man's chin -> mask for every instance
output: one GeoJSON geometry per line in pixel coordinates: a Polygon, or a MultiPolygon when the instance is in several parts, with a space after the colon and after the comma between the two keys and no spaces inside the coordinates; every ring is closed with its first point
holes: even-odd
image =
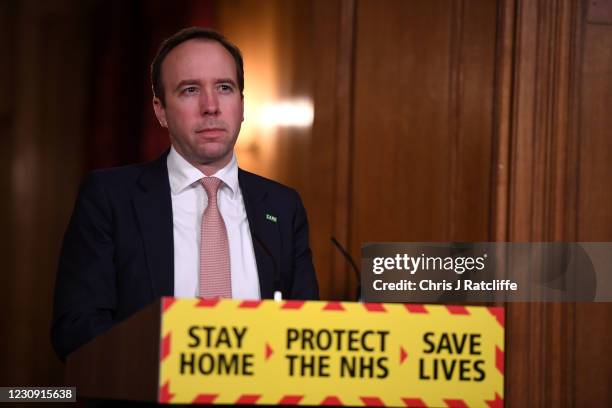
{"type": "Polygon", "coordinates": [[[205,152],[198,152],[197,159],[198,162],[203,165],[224,165],[230,162],[232,156],[232,152],[207,151],[205,152]]]}

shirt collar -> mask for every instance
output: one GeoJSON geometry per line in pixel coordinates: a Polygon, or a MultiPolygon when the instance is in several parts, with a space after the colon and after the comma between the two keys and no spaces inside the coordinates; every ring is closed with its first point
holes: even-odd
{"type": "MultiPolygon", "coordinates": [[[[202,172],[192,165],[175,150],[172,145],[167,158],[167,163],[170,186],[172,193],[176,195],[196,183],[205,176],[202,172]]],[[[235,153],[232,153],[232,157],[229,163],[224,167],[211,176],[219,178],[231,191],[232,199],[239,192],[238,173],[238,168],[235,153]]]]}

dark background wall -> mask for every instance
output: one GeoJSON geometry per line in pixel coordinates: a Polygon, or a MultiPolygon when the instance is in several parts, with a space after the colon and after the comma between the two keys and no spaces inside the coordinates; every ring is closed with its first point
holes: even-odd
{"type": "MultiPolygon", "coordinates": [[[[0,3],[0,49],[4,50],[0,67],[0,155],[2,242],[4,305],[2,320],[0,385],[39,385],[62,384],[63,368],[50,349],[48,332],[57,255],[79,182],[87,170],[151,159],[168,147],[167,135],[154,123],[147,67],[161,39],[187,25],[210,25],[219,29],[243,48],[246,66],[246,101],[254,104],[296,98],[311,100],[316,111],[312,128],[258,129],[254,115],[248,116],[237,149],[241,166],[296,187],[301,192],[310,218],[315,261],[323,299],[349,299],[356,287],[355,276],[328,240],[333,234],[358,261],[363,241],[612,241],[612,133],[612,27],[610,3],[573,0],[465,0],[403,1],[346,0],[290,1],[223,0],[141,1],[11,0],[0,3]]],[[[611,406],[612,363],[605,357],[611,354],[610,304],[512,304],[507,306],[506,391],[508,406],[611,406]]]]}

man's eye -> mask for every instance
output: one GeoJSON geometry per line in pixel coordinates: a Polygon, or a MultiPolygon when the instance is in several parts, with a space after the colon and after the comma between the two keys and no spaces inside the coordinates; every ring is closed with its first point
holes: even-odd
{"type": "Polygon", "coordinates": [[[192,86],[184,89],[183,92],[185,94],[193,94],[197,93],[197,87],[192,86]]]}
{"type": "Polygon", "coordinates": [[[227,84],[219,84],[218,86],[218,90],[222,92],[227,93],[231,92],[233,89],[233,87],[231,85],[227,84]]]}

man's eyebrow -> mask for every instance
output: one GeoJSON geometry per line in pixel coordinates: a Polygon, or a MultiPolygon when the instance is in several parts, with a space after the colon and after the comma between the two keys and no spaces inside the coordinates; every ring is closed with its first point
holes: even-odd
{"type": "Polygon", "coordinates": [[[176,87],[175,90],[176,91],[185,86],[190,85],[199,85],[200,83],[200,81],[195,79],[184,79],[186,80],[181,80],[176,87]]]}
{"type": "Polygon", "coordinates": [[[229,78],[221,78],[216,80],[215,79],[215,84],[219,84],[223,83],[226,84],[228,83],[235,87],[237,87],[237,85],[235,81],[233,79],[229,78]]]}
{"type": "MultiPolygon", "coordinates": [[[[196,79],[184,79],[186,80],[181,80],[177,85],[175,89],[175,91],[177,91],[181,89],[181,88],[185,86],[196,85],[200,85],[201,83],[202,82],[196,79]]],[[[235,81],[231,78],[219,78],[214,81],[215,84],[228,84],[228,83],[237,88],[237,85],[235,81]]]]}

